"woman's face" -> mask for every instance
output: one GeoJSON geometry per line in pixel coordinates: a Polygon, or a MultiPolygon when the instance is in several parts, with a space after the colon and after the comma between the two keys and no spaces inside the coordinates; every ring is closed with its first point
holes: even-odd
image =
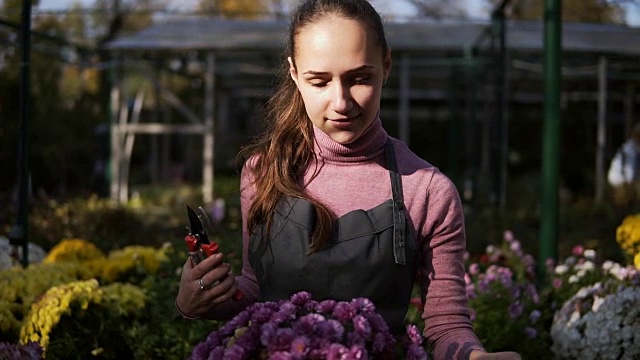
{"type": "Polygon", "coordinates": [[[389,73],[391,65],[390,52],[383,56],[381,48],[376,42],[375,34],[364,25],[357,21],[344,18],[337,15],[329,15],[301,29],[295,39],[294,59],[289,58],[290,65],[290,73],[300,92],[308,115],[313,124],[335,141],[342,144],[347,144],[357,140],[378,115],[382,85],[389,73]]]}

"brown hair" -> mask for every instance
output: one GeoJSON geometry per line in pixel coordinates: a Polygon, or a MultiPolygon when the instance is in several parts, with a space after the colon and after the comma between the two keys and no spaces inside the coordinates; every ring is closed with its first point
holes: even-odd
{"type": "Polygon", "coordinates": [[[315,158],[313,126],[306,113],[302,97],[290,76],[287,58],[292,57],[295,67],[296,37],[304,27],[316,22],[328,15],[336,15],[355,20],[367,25],[377,37],[377,43],[381,48],[383,56],[387,53],[388,48],[381,17],[367,0],[308,0],[301,4],[293,14],[289,27],[288,43],[285,50],[283,62],[278,74],[277,85],[274,93],[267,103],[265,116],[267,123],[266,131],[253,143],[241,150],[238,163],[243,164],[251,158],[253,162],[244,169],[252,171],[255,180],[256,194],[248,213],[247,224],[250,233],[254,233],[260,225],[266,224],[267,241],[274,211],[279,201],[285,196],[305,199],[313,205],[316,211],[316,222],[308,252],[318,251],[326,246],[330,239],[334,214],[323,204],[305,193],[302,181],[305,172],[315,158]]]}

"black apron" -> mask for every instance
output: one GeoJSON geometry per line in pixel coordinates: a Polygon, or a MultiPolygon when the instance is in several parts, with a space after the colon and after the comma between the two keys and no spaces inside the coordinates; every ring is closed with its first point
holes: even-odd
{"type": "Polygon", "coordinates": [[[289,298],[294,292],[305,291],[310,292],[314,300],[334,299],[340,301],[347,301],[357,297],[365,297],[371,300],[395,334],[404,331],[404,321],[413,288],[417,253],[415,240],[406,222],[401,178],[398,173],[392,144],[389,140],[385,146],[386,158],[390,173],[393,197],[370,210],[354,210],[336,219],[334,234],[329,245],[320,251],[308,255],[308,248],[315,221],[315,210],[309,201],[287,196],[280,201],[272,220],[271,233],[268,242],[262,240],[261,231],[265,231],[264,226],[250,238],[249,261],[256,275],[264,301],[276,301],[289,298]]]}

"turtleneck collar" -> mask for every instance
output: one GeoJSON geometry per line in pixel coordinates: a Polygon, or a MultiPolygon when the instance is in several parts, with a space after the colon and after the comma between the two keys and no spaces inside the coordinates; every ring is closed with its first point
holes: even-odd
{"type": "Polygon", "coordinates": [[[353,142],[348,144],[341,144],[331,139],[328,135],[314,125],[315,149],[318,157],[328,162],[348,163],[361,162],[366,162],[384,154],[384,146],[388,138],[388,135],[382,126],[380,117],[378,116],[359,138],[353,142]]]}

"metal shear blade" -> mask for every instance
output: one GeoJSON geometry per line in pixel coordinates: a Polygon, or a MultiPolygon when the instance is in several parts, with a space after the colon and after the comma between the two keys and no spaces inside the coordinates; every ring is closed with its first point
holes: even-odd
{"type": "Polygon", "coordinates": [[[208,234],[210,233],[211,225],[205,210],[201,207],[198,208],[197,211],[193,209],[187,204],[187,210],[188,216],[190,223],[190,229],[191,234],[197,237],[200,243],[209,244],[208,234]]]}

